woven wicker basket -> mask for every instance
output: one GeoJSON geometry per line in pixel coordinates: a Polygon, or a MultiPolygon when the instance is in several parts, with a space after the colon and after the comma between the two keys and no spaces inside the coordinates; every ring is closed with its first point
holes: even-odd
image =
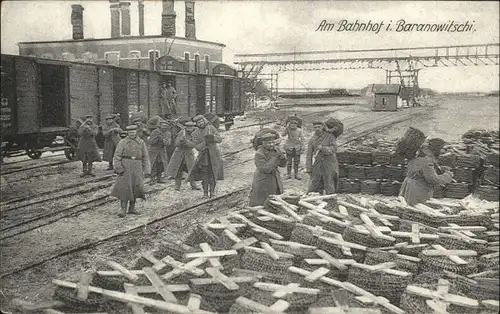
{"type": "Polygon", "coordinates": [[[401,297],[407,285],[412,282],[412,276],[403,277],[385,273],[385,272],[373,272],[355,267],[351,267],[349,270],[348,280],[347,281],[379,296],[386,297],[393,305],[398,305],[401,297]]]}
{"type": "MultiPolygon", "coordinates": [[[[353,259],[357,262],[362,264],[365,258],[365,252],[361,250],[351,248],[350,250],[352,254],[352,256],[345,255],[342,250],[341,246],[336,245],[328,242],[322,239],[318,239],[317,246],[319,249],[323,250],[332,256],[332,257],[340,259],[353,259]]],[[[344,238],[345,241],[349,241],[348,240],[344,238]]]]}
{"type": "MultiPolygon", "coordinates": [[[[401,298],[400,306],[406,313],[413,314],[426,314],[433,313],[433,310],[427,306],[426,301],[427,299],[423,298],[413,295],[404,292],[401,298]]],[[[451,304],[447,309],[448,313],[466,314],[475,313],[474,309],[459,306],[451,304]]],[[[417,285],[420,287],[435,291],[437,290],[437,285],[429,284],[422,283],[417,285]]],[[[412,283],[413,286],[418,284],[412,283]]]]}
{"type": "Polygon", "coordinates": [[[396,166],[401,165],[405,163],[405,158],[394,154],[391,156],[390,164],[396,166]]]}
{"type": "Polygon", "coordinates": [[[285,241],[287,241],[290,237],[293,230],[295,226],[294,222],[286,222],[275,220],[263,221],[256,219],[252,219],[255,223],[261,226],[282,236],[285,241]]]}
{"type": "Polygon", "coordinates": [[[373,164],[384,165],[390,164],[391,160],[391,153],[388,151],[373,151],[372,154],[372,160],[373,164]]]}
{"type": "MultiPolygon", "coordinates": [[[[102,311],[103,311],[108,314],[133,314],[131,307],[126,303],[106,298],[106,300],[102,305],[102,311]]],[[[39,313],[42,314],[42,312],[39,313]]]]}
{"type": "Polygon", "coordinates": [[[403,170],[402,166],[385,166],[384,169],[383,179],[385,179],[391,181],[403,181],[404,178],[403,174],[403,170]]]}
{"type": "Polygon", "coordinates": [[[499,259],[498,257],[494,258],[485,258],[479,257],[478,262],[478,271],[497,270],[499,270],[499,259]]]}
{"type": "MultiPolygon", "coordinates": [[[[290,271],[287,271],[284,277],[283,285],[291,283],[296,283],[305,288],[309,288],[320,289],[322,295],[329,294],[333,290],[337,288],[324,282],[318,279],[312,282],[306,280],[304,276],[294,273],[290,271]]],[[[333,277],[328,274],[325,276],[333,279],[333,277]]],[[[312,268],[305,268],[310,271],[315,270],[312,268]]]]}
{"type": "Polygon", "coordinates": [[[460,155],[458,156],[457,157],[456,166],[459,167],[463,167],[478,168],[480,165],[480,157],[475,155],[460,155]]]}
{"type": "Polygon", "coordinates": [[[234,302],[239,296],[244,295],[246,291],[250,288],[251,284],[247,283],[238,283],[239,289],[235,290],[230,290],[226,289],[223,285],[219,284],[201,285],[190,285],[192,293],[199,294],[209,307],[213,308],[216,312],[224,313],[228,312],[234,302]]]}
{"type": "Polygon", "coordinates": [[[374,207],[375,210],[381,214],[389,215],[400,216],[401,214],[401,210],[400,210],[396,207],[392,207],[388,205],[383,202],[377,202],[374,207]]]}
{"type": "Polygon", "coordinates": [[[487,153],[485,157],[486,164],[494,166],[498,168],[500,164],[500,160],[499,153],[497,152],[491,151],[487,153]]]}
{"type": "MultiPolygon", "coordinates": [[[[338,305],[342,307],[354,308],[381,309],[377,306],[372,304],[364,304],[357,300],[355,295],[345,290],[341,289],[330,290],[330,294],[319,298],[317,302],[311,304],[310,308],[321,307],[334,307],[338,305]]],[[[353,313],[352,311],[349,313],[353,313]]]]}
{"type": "Polygon", "coordinates": [[[474,169],[472,168],[466,168],[458,167],[452,170],[454,174],[454,179],[458,182],[462,182],[466,183],[471,184],[474,182],[474,169]]]}
{"type": "Polygon", "coordinates": [[[77,290],[75,289],[57,286],[54,292],[53,297],[54,300],[63,302],[64,306],[58,309],[62,311],[75,312],[97,312],[101,310],[102,304],[106,301],[101,294],[91,292],[88,294],[88,298],[84,301],[79,300],[77,297],[77,290]]]}
{"type": "Polygon", "coordinates": [[[299,224],[297,224],[293,230],[291,235],[290,237],[290,241],[304,244],[313,246],[317,246],[318,240],[318,239],[311,231],[311,230],[304,226],[299,224]]]}
{"type": "Polygon", "coordinates": [[[477,258],[473,257],[463,257],[461,258],[467,262],[467,264],[458,264],[452,261],[448,258],[444,256],[428,256],[423,254],[423,251],[418,257],[422,259],[421,272],[450,271],[456,273],[463,276],[469,275],[477,272],[477,258]]]}
{"type": "Polygon", "coordinates": [[[406,209],[402,209],[402,214],[401,218],[408,221],[421,223],[422,224],[427,225],[431,227],[437,228],[440,226],[445,225],[444,222],[445,217],[438,217],[429,215],[421,212],[413,211],[406,209]]]}
{"type": "Polygon", "coordinates": [[[441,236],[439,240],[436,243],[445,247],[448,249],[457,250],[474,250],[480,255],[488,253],[488,244],[478,243],[473,242],[469,243],[465,242],[465,241],[454,238],[441,236]]]}
{"type": "Polygon", "coordinates": [[[490,216],[486,213],[482,214],[466,215],[465,214],[461,215],[455,215],[449,216],[443,219],[443,223],[447,224],[452,223],[457,224],[463,226],[483,226],[487,228],[492,228],[493,226],[490,216]]]}
{"type": "Polygon", "coordinates": [[[348,176],[348,164],[339,164],[339,178],[347,178],[348,176]]]}
{"type": "Polygon", "coordinates": [[[203,243],[207,243],[211,246],[215,246],[218,240],[217,236],[212,232],[208,230],[203,229],[203,226],[199,225],[197,225],[192,232],[186,239],[184,243],[190,246],[194,247],[198,247],[198,244],[203,243]]]}
{"type": "Polygon", "coordinates": [[[326,222],[322,221],[319,217],[309,214],[304,217],[304,218],[302,222],[304,224],[312,226],[320,226],[324,229],[330,231],[340,233],[340,234],[344,232],[345,228],[344,226],[339,225],[332,222],[326,222]]]}
{"type": "Polygon", "coordinates": [[[338,152],[337,153],[337,159],[339,163],[352,164],[354,163],[356,157],[356,153],[351,151],[340,151],[338,152]]]}
{"type": "Polygon", "coordinates": [[[490,201],[498,201],[500,193],[499,194],[499,189],[498,187],[481,185],[477,188],[476,193],[477,194],[479,198],[490,201]]]}
{"type": "Polygon", "coordinates": [[[382,181],[380,185],[380,190],[381,194],[388,196],[397,196],[399,193],[401,185],[402,184],[398,182],[382,181]]]}
{"type": "Polygon", "coordinates": [[[361,165],[371,165],[372,163],[372,154],[371,152],[367,152],[357,151],[355,157],[355,163],[361,165]]]}
{"type": "Polygon", "coordinates": [[[445,155],[440,155],[438,158],[438,164],[442,166],[450,167],[451,168],[456,168],[457,156],[456,154],[447,154],[445,155]]]}
{"type": "Polygon", "coordinates": [[[288,268],[294,265],[292,259],[282,258],[277,259],[279,260],[274,260],[266,254],[249,251],[245,251],[241,258],[241,266],[245,269],[257,271],[262,271],[275,276],[276,279],[281,280],[287,271],[288,268]]]}
{"type": "Polygon", "coordinates": [[[394,253],[377,250],[370,250],[365,257],[364,263],[370,265],[375,265],[386,262],[392,262],[396,263],[396,269],[398,269],[416,274],[419,272],[419,263],[410,261],[409,260],[398,257],[398,255],[394,253]]]}
{"type": "Polygon", "coordinates": [[[445,188],[441,186],[436,186],[434,189],[433,194],[433,198],[440,199],[445,197],[445,188]]]}
{"type": "Polygon", "coordinates": [[[355,194],[360,193],[361,188],[361,184],[359,180],[347,180],[343,182],[343,187],[342,187],[345,193],[350,193],[355,194]]]}
{"type": "Polygon", "coordinates": [[[380,193],[380,182],[372,180],[366,180],[361,182],[361,192],[362,194],[373,195],[380,193]]]}
{"type": "Polygon", "coordinates": [[[347,170],[348,174],[347,178],[350,179],[355,179],[364,180],[366,177],[365,172],[365,168],[367,167],[356,165],[348,165],[347,170]]]}
{"type": "MultiPolygon", "coordinates": [[[[318,295],[310,294],[296,293],[292,293],[294,294],[289,294],[283,299],[289,303],[290,305],[286,312],[294,312],[305,313],[309,306],[313,303],[317,301],[318,295]]],[[[274,293],[256,288],[252,288],[248,290],[245,296],[250,299],[256,302],[269,306],[278,300],[271,295],[274,293]]]]}
{"type": "Polygon", "coordinates": [[[499,184],[499,168],[491,166],[489,166],[484,172],[484,180],[486,180],[490,182],[495,186],[498,186],[499,184]]]}
{"type": "MultiPolygon", "coordinates": [[[[92,279],[90,285],[94,286],[109,290],[113,290],[117,291],[124,292],[124,283],[128,283],[136,285],[149,285],[150,282],[145,275],[139,275],[139,279],[135,282],[130,281],[130,280],[123,276],[102,276],[95,272],[92,279]]],[[[114,270],[105,264],[106,263],[99,262],[97,264],[97,270],[102,271],[108,271],[114,270]]],[[[140,268],[135,268],[132,269],[142,269],[140,268]]]]}
{"type": "Polygon", "coordinates": [[[345,241],[350,242],[357,243],[368,247],[375,248],[392,246],[394,243],[394,241],[383,239],[376,239],[369,234],[365,234],[360,232],[353,227],[349,227],[344,230],[343,237],[345,241]]]}
{"type": "Polygon", "coordinates": [[[384,177],[384,166],[382,165],[373,165],[375,166],[365,168],[365,173],[366,179],[383,179],[384,177]]]}

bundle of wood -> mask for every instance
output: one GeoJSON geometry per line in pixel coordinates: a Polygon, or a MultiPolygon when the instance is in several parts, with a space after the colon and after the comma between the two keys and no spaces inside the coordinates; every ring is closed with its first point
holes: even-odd
{"type": "MultiPolygon", "coordinates": [[[[77,283],[59,280],[52,280],[57,287],[54,297],[56,302],[43,308],[57,308],[51,313],[88,312],[105,311],[109,313],[225,313],[343,313],[348,310],[352,313],[428,313],[438,309],[468,308],[483,313],[498,313],[498,283],[490,269],[498,269],[498,241],[484,240],[493,234],[498,237],[498,203],[484,203],[473,214],[463,211],[472,204],[434,200],[412,207],[397,198],[375,197],[361,197],[353,195],[310,195],[302,195],[294,205],[284,200],[284,195],[271,195],[264,206],[240,209],[196,227],[188,244],[171,244],[155,252],[143,253],[133,268],[109,261],[95,272],[85,273],[77,283]],[[292,233],[286,228],[270,228],[277,223],[293,227],[292,233]],[[479,215],[487,215],[488,221],[474,219],[479,215]],[[343,297],[334,302],[330,296],[343,297]],[[448,214],[454,210],[463,214],[448,214]]],[[[29,308],[20,302],[19,307],[29,308]]]]}
{"type": "Polygon", "coordinates": [[[499,138],[499,130],[492,130],[488,131],[486,130],[472,129],[463,134],[462,138],[463,142],[468,144],[471,143],[481,143],[486,145],[490,147],[496,148],[498,151],[500,141],[499,138]]]}

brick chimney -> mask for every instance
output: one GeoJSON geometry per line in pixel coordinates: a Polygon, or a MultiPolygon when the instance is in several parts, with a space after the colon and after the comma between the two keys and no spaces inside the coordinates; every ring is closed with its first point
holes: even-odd
{"type": "Polygon", "coordinates": [[[77,40],[84,39],[83,28],[83,14],[84,8],[80,5],[71,5],[72,9],[71,19],[72,29],[72,36],[74,40],[77,40]]]}
{"type": "Polygon", "coordinates": [[[185,1],[185,37],[191,39],[196,39],[195,15],[195,2],[193,1],[185,1]]]}
{"type": "Polygon", "coordinates": [[[131,29],[130,8],[130,2],[120,2],[119,5],[120,10],[121,14],[121,35],[126,36],[130,36],[131,34],[131,29]]]}
{"type": "Polygon", "coordinates": [[[176,24],[175,26],[176,18],[176,13],[174,9],[174,0],[163,0],[162,2],[163,6],[162,17],[162,30],[161,34],[166,37],[175,36],[176,34],[176,24]]]}
{"type": "Polygon", "coordinates": [[[142,0],[138,0],[138,5],[139,23],[139,34],[140,36],[144,36],[144,1],[142,0]]]}
{"type": "Polygon", "coordinates": [[[116,38],[120,37],[120,17],[119,4],[119,0],[109,0],[110,4],[111,18],[111,38],[116,38]]]}

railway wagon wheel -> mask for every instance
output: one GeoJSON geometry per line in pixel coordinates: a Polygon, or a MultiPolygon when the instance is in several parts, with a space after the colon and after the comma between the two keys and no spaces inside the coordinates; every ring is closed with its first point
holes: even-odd
{"type": "Polygon", "coordinates": [[[26,150],[26,154],[32,159],[39,159],[41,157],[42,153],[42,152],[35,148],[27,148],[26,150]]]}
{"type": "Polygon", "coordinates": [[[64,149],[64,153],[67,159],[71,161],[73,161],[77,159],[76,156],[76,149],[72,147],[70,148],[68,148],[64,149]]]}

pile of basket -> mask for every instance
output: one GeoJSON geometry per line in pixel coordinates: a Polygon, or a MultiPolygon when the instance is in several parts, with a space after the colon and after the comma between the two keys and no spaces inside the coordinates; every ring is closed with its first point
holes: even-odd
{"type": "Polygon", "coordinates": [[[333,313],[341,307],[349,307],[353,313],[362,309],[380,313],[430,313],[434,307],[448,306],[448,312],[498,313],[498,202],[474,214],[459,214],[464,211],[460,202],[434,200],[411,207],[394,198],[352,195],[306,195],[294,197],[284,196],[269,196],[264,206],[240,209],[201,225],[197,225],[183,243],[166,243],[154,252],[142,253],[140,259],[129,262],[130,268],[110,261],[85,274],[78,283],[53,280],[57,287],[53,298],[64,303],[53,307],[68,313],[77,312],[137,313],[147,311],[153,313],[303,313],[312,312],[333,313]]]}

